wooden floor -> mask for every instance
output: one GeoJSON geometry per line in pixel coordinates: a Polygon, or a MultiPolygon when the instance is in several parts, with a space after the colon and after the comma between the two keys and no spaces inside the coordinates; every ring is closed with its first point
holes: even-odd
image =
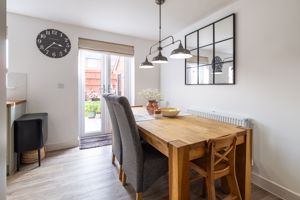
{"type": "MultiPolygon", "coordinates": [[[[111,163],[111,146],[104,147],[85,150],[78,150],[77,148],[49,153],[46,159],[42,161],[42,166],[38,168],[36,164],[22,167],[20,172],[16,173],[14,176],[8,177],[8,200],[127,200],[134,199],[134,191],[130,185],[123,187],[118,179],[118,171],[111,163]]],[[[144,200],[160,200],[167,197],[168,191],[167,177],[161,177],[144,195],[144,200]]],[[[253,185],[253,200],[280,200],[280,199],[253,185]]],[[[201,200],[201,181],[191,184],[191,200],[201,200]]]]}

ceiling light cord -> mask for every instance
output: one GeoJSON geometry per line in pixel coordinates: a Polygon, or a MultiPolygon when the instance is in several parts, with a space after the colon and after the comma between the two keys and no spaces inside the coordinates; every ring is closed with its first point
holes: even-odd
{"type": "Polygon", "coordinates": [[[161,32],[162,29],[161,24],[161,8],[162,4],[160,2],[159,7],[159,51],[163,50],[161,49],[161,45],[162,41],[161,42],[161,37],[162,33],[161,35],[162,30],[161,32]]]}
{"type": "Polygon", "coordinates": [[[140,68],[152,68],[154,67],[153,63],[159,64],[168,63],[168,58],[162,55],[162,50],[167,47],[176,43],[179,42],[179,47],[176,49],[172,51],[170,56],[171,58],[180,59],[185,59],[190,58],[192,57],[191,52],[187,49],[183,48],[181,40],[177,40],[175,41],[173,36],[168,36],[163,39],[162,38],[162,4],[165,3],[165,0],[156,0],[156,4],[160,5],[159,6],[159,41],[150,47],[150,49],[149,53],[146,57],[145,61],[141,63],[140,68]],[[154,57],[153,56],[152,62],[148,62],[148,56],[158,51],[158,55],[154,57]],[[171,42],[166,44],[165,46],[162,46],[162,42],[167,40],[171,38],[171,42]],[[152,52],[152,48],[157,47],[158,44],[158,46],[157,50],[152,52]]]}

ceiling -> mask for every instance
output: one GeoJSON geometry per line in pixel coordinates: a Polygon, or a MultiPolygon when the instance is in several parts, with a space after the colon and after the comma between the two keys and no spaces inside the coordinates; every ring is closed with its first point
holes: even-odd
{"type": "MultiPolygon", "coordinates": [[[[29,16],[75,25],[101,30],[122,34],[148,39],[154,39],[158,38],[158,7],[155,3],[155,0],[69,0],[10,0],[7,3],[8,12],[16,13],[29,16]]],[[[162,20],[163,36],[176,33],[185,27],[221,8],[235,1],[235,0],[166,0],[162,7],[162,20]]]]}

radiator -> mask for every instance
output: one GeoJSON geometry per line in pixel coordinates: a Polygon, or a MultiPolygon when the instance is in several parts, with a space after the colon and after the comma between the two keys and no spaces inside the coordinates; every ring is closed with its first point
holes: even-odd
{"type": "Polygon", "coordinates": [[[251,128],[251,120],[248,118],[243,117],[236,115],[225,113],[213,111],[205,110],[199,108],[193,107],[187,109],[187,112],[193,115],[209,119],[213,119],[214,120],[239,126],[246,128],[251,128]]]}

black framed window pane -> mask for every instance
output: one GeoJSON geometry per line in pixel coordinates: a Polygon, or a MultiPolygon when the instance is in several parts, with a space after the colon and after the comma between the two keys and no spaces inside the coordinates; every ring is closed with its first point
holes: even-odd
{"type": "Polygon", "coordinates": [[[219,63],[221,67],[221,71],[217,72],[215,72],[215,84],[234,84],[234,73],[233,62],[227,62],[223,63],[219,63]]]}
{"type": "Polygon", "coordinates": [[[198,33],[199,31],[199,47],[202,47],[207,45],[211,45],[213,42],[213,26],[211,25],[207,27],[199,30],[198,33]]]}
{"type": "Polygon", "coordinates": [[[229,39],[231,40],[228,40],[218,43],[215,44],[215,56],[220,58],[221,59],[216,59],[216,63],[217,62],[218,62],[217,60],[221,60],[222,62],[226,62],[233,61],[233,39],[229,39]]]}
{"type": "Polygon", "coordinates": [[[186,68],[186,84],[198,84],[198,69],[197,67],[194,67],[190,68],[186,68]]]}
{"type": "Polygon", "coordinates": [[[211,64],[211,63],[213,56],[213,45],[209,45],[211,46],[202,47],[204,48],[199,48],[199,66],[201,66],[211,64]]]}
{"type": "Polygon", "coordinates": [[[233,36],[233,16],[228,17],[216,23],[215,24],[215,42],[217,42],[230,38],[234,37],[233,36]]]}
{"type": "Polygon", "coordinates": [[[189,50],[193,50],[197,49],[197,43],[198,45],[197,36],[197,32],[195,32],[191,34],[186,36],[186,48],[189,50]]]}
{"type": "Polygon", "coordinates": [[[192,51],[191,50],[192,57],[188,59],[186,59],[186,67],[189,68],[193,67],[197,67],[198,65],[197,53],[198,53],[197,49],[196,49],[192,51]]]}
{"type": "Polygon", "coordinates": [[[198,72],[199,78],[199,84],[213,84],[213,74],[212,65],[202,65],[204,66],[199,66],[198,72]]]}

